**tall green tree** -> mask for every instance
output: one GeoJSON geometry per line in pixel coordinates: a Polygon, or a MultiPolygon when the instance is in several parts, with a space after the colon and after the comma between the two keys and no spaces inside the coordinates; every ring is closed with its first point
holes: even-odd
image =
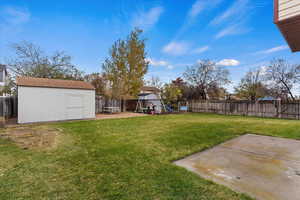
{"type": "Polygon", "coordinates": [[[182,92],[180,88],[176,84],[172,83],[168,84],[165,84],[162,92],[162,96],[165,102],[166,103],[172,105],[177,103],[177,101],[179,101],[182,96],[182,92]]]}
{"type": "Polygon", "coordinates": [[[126,40],[119,40],[115,42],[110,50],[109,55],[102,66],[103,72],[107,80],[109,81],[112,92],[112,97],[121,99],[125,100],[130,97],[136,97],[144,83],[144,76],[147,72],[149,63],[146,59],[145,43],[145,39],[141,38],[142,30],[138,29],[134,29],[129,35],[126,40]]]}

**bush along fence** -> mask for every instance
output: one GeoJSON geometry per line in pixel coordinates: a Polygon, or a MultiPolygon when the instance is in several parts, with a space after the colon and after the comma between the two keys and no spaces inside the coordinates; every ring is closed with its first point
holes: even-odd
{"type": "Polygon", "coordinates": [[[300,101],[283,101],[279,100],[269,101],[217,101],[210,100],[206,101],[188,101],[188,112],[196,112],[213,113],[229,115],[238,115],[249,116],[266,117],[278,118],[291,119],[295,119],[300,120],[300,101]]]}

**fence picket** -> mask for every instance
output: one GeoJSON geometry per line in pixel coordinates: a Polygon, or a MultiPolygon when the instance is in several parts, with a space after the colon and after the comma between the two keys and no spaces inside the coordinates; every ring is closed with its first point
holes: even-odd
{"type": "Polygon", "coordinates": [[[259,101],[255,102],[251,101],[227,101],[201,100],[197,101],[193,100],[194,101],[188,101],[189,109],[190,112],[200,112],[215,113],[229,115],[239,115],[248,116],[267,117],[278,118],[295,119],[300,119],[300,101],[282,101],[278,100],[270,101],[259,101]]]}
{"type": "Polygon", "coordinates": [[[114,110],[121,110],[121,100],[113,99],[109,99],[102,96],[96,96],[95,103],[95,112],[98,113],[103,113],[105,109],[105,107],[110,107],[119,108],[114,110]]]}
{"type": "Polygon", "coordinates": [[[0,97],[0,116],[3,117],[8,118],[12,118],[17,117],[17,112],[18,114],[17,107],[17,97],[15,96],[12,96],[8,97],[0,97]]]}

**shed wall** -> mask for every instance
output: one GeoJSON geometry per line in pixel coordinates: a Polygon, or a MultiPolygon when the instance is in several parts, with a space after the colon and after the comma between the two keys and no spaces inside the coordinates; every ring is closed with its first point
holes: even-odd
{"type": "Polygon", "coordinates": [[[56,121],[76,119],[95,118],[95,90],[70,89],[52,88],[34,87],[30,87],[18,86],[18,123],[30,123],[35,122],[56,121]]]}

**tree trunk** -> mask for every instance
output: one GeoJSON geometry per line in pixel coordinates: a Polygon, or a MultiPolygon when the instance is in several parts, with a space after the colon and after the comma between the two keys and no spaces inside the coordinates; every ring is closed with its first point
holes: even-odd
{"type": "Polygon", "coordinates": [[[293,101],[295,101],[295,98],[289,88],[288,91],[293,101]]]}
{"type": "Polygon", "coordinates": [[[282,82],[288,91],[288,92],[291,97],[294,102],[295,100],[295,99],[290,89],[284,81],[282,81],[282,82]]]}
{"type": "Polygon", "coordinates": [[[121,103],[122,107],[121,105],[122,109],[122,112],[126,112],[126,99],[122,99],[121,103]]]}
{"type": "Polygon", "coordinates": [[[210,99],[208,93],[207,89],[205,87],[204,89],[205,99],[208,100],[210,99]]]}

